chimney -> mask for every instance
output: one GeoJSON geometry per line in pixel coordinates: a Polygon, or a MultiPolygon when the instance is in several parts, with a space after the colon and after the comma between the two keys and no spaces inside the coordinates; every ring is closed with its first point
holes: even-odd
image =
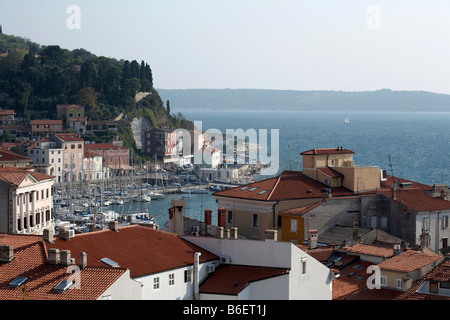
{"type": "Polygon", "coordinates": [[[399,255],[401,252],[401,246],[399,244],[395,244],[397,245],[394,245],[393,252],[394,256],[399,255]]]}
{"type": "Polygon", "coordinates": [[[226,229],[225,231],[225,235],[226,239],[230,239],[231,235],[230,229],[226,229]]]}
{"type": "Polygon", "coordinates": [[[217,236],[219,239],[223,239],[224,237],[224,228],[222,227],[218,227],[218,231],[217,236]]]}
{"type": "Polygon", "coordinates": [[[196,252],[194,255],[194,263],[193,274],[194,298],[195,300],[199,300],[199,284],[200,280],[199,267],[199,259],[201,255],[201,253],[200,252],[196,252]]]}
{"type": "Polygon", "coordinates": [[[311,229],[310,231],[309,229],[308,247],[310,250],[315,249],[317,248],[318,238],[318,230],[316,229],[311,229]]]}
{"type": "Polygon", "coordinates": [[[61,250],[60,253],[60,264],[66,266],[70,265],[71,263],[71,251],[69,250],[61,250]]]}
{"type": "Polygon", "coordinates": [[[60,225],[59,228],[59,234],[60,238],[66,240],[70,240],[70,225],[60,225]]]}
{"type": "Polygon", "coordinates": [[[269,230],[265,230],[265,240],[277,241],[277,230],[267,229],[269,230]]]}
{"type": "Polygon", "coordinates": [[[355,240],[358,236],[359,227],[359,223],[358,222],[354,222],[353,225],[352,239],[355,240]]]}
{"type": "Polygon", "coordinates": [[[78,266],[79,264],[80,269],[83,269],[82,270],[86,268],[87,264],[87,253],[85,252],[80,252],[79,257],[79,261],[78,266]]]}
{"type": "Polygon", "coordinates": [[[398,180],[394,180],[394,181],[391,186],[391,192],[393,201],[394,200],[396,200],[396,195],[398,187],[398,180]]]}
{"type": "Polygon", "coordinates": [[[110,230],[114,231],[119,232],[119,226],[118,221],[111,221],[110,220],[109,225],[110,230]]]}
{"type": "Polygon", "coordinates": [[[54,242],[54,233],[53,229],[44,229],[43,234],[43,239],[45,242],[52,243],[54,242]]]}
{"type": "Polygon", "coordinates": [[[172,232],[178,235],[184,235],[184,214],[185,200],[181,199],[171,199],[171,204],[173,208],[173,213],[172,232]]]}
{"type": "Polygon", "coordinates": [[[13,246],[9,245],[1,245],[0,248],[0,262],[8,262],[12,261],[14,257],[14,253],[13,246]]]}
{"type": "Polygon", "coordinates": [[[48,250],[48,264],[52,265],[56,265],[60,263],[60,250],[58,249],[52,248],[48,250]]]}
{"type": "Polygon", "coordinates": [[[218,208],[218,226],[221,227],[225,228],[226,226],[226,208],[218,208]]]}
{"type": "Polygon", "coordinates": [[[212,210],[208,209],[206,209],[205,212],[205,223],[207,226],[211,225],[212,221],[212,210]]]}
{"type": "Polygon", "coordinates": [[[235,240],[238,239],[238,228],[236,227],[232,227],[231,230],[231,238],[235,240]]]}

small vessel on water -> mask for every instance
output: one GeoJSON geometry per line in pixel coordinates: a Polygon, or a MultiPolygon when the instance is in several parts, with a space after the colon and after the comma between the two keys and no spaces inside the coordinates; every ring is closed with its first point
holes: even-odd
{"type": "Polygon", "coordinates": [[[344,121],[345,124],[349,124],[350,122],[349,117],[347,116],[344,121]]]}

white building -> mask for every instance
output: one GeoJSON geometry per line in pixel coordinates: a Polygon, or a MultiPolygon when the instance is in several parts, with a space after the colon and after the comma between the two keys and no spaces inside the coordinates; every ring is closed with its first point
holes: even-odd
{"type": "Polygon", "coordinates": [[[56,177],[54,179],[56,183],[61,183],[62,181],[64,165],[63,167],[64,149],[58,146],[56,142],[45,140],[41,141],[36,141],[32,146],[27,149],[28,157],[32,159],[32,162],[37,171],[46,174],[51,175],[56,177]]]}
{"type": "Polygon", "coordinates": [[[84,181],[98,181],[108,178],[110,169],[103,165],[103,156],[93,152],[89,151],[85,151],[83,161],[83,168],[84,181]]]}
{"type": "MultiPolygon", "coordinates": [[[[307,300],[332,300],[332,281],[335,275],[328,268],[293,244],[288,242],[281,242],[269,239],[263,241],[232,239],[224,239],[205,237],[183,237],[188,241],[221,257],[221,265],[215,267],[208,279],[200,284],[199,293],[200,300],[307,300]],[[228,266],[237,266],[236,271],[228,266]],[[225,265],[228,270],[220,271],[225,265]],[[216,271],[217,277],[213,276],[216,271]],[[256,275],[259,271],[261,276],[256,275]]],[[[209,268],[204,265],[201,270],[200,280],[204,273],[203,268],[209,268]]]]}
{"type": "Polygon", "coordinates": [[[19,168],[4,166],[0,168],[0,232],[10,233],[31,234],[42,234],[44,229],[54,227],[52,186],[54,177],[40,173],[27,171],[19,168]]]}

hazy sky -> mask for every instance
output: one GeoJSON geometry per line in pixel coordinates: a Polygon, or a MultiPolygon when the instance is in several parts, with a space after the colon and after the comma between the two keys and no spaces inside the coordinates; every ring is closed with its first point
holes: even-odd
{"type": "Polygon", "coordinates": [[[229,0],[225,1],[207,0],[130,0],[126,1],[46,0],[0,0],[0,21],[4,33],[20,36],[45,45],[56,44],[68,49],[83,48],[97,55],[103,55],[119,59],[146,61],[152,67],[155,88],[250,88],[304,90],[336,90],[355,91],[388,88],[395,90],[422,90],[450,94],[450,1],[446,0],[340,0],[229,0]],[[72,4],[79,8],[79,15],[74,11],[66,11],[72,4]]]}

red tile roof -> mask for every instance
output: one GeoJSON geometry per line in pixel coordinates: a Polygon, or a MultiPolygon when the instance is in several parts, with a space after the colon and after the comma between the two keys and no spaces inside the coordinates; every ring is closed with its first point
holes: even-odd
{"type": "Polygon", "coordinates": [[[105,266],[99,259],[108,258],[116,262],[122,267],[130,269],[131,276],[132,278],[146,275],[190,265],[193,265],[195,252],[201,252],[200,260],[201,264],[207,261],[219,259],[219,257],[173,234],[159,230],[155,230],[150,228],[137,225],[133,225],[119,228],[119,232],[107,230],[82,234],[78,234],[68,241],[59,239],[55,240],[55,243],[48,243],[46,247],[71,250],[72,255],[78,256],[80,252],[87,252],[88,266],[105,266]]]}
{"type": "Polygon", "coordinates": [[[221,265],[200,285],[200,293],[218,294],[227,295],[236,295],[240,292],[252,282],[258,281],[282,275],[285,275],[289,273],[289,269],[285,268],[274,268],[254,266],[232,265],[221,265]]]}
{"type": "Polygon", "coordinates": [[[341,248],[344,250],[349,253],[360,254],[375,256],[386,258],[392,257],[394,255],[392,247],[387,247],[379,245],[361,244],[357,244],[351,247],[347,247],[341,248]]]}
{"type": "Polygon", "coordinates": [[[324,202],[325,201],[320,201],[312,204],[307,205],[299,207],[286,210],[279,212],[280,216],[281,215],[300,216],[306,213],[315,208],[324,202]]]}
{"type": "MultiPolygon", "coordinates": [[[[273,201],[279,200],[294,199],[321,198],[323,195],[324,189],[329,187],[319,182],[308,177],[299,171],[284,171],[279,176],[237,187],[214,193],[213,195],[218,196],[247,199],[273,201]],[[241,189],[245,187],[249,187],[244,190],[241,189]],[[262,190],[267,192],[261,194],[262,190]]],[[[331,188],[331,195],[336,197],[353,195],[353,192],[343,187],[339,187],[337,188],[331,188]]]]}
{"type": "Polygon", "coordinates": [[[436,294],[432,294],[420,292],[416,292],[424,282],[425,280],[423,279],[418,281],[417,281],[409,290],[400,294],[396,299],[397,300],[418,300],[422,301],[441,300],[447,301],[450,300],[450,296],[436,294]]]}
{"type": "Polygon", "coordinates": [[[40,124],[38,125],[43,124],[55,124],[62,125],[62,120],[31,120],[30,123],[31,125],[40,124]]]}
{"type": "Polygon", "coordinates": [[[64,142],[83,142],[84,140],[76,135],[77,134],[56,134],[55,136],[64,142]]]}
{"type": "Polygon", "coordinates": [[[42,181],[52,179],[55,177],[37,172],[28,171],[21,168],[6,166],[0,166],[0,179],[6,182],[11,183],[17,186],[29,175],[38,181],[42,181]]]}
{"type": "Polygon", "coordinates": [[[382,262],[378,265],[380,269],[388,270],[407,273],[414,271],[431,264],[444,257],[436,254],[431,254],[425,253],[421,251],[410,250],[406,250],[400,254],[382,262]]]}
{"type": "MultiPolygon", "coordinates": [[[[450,210],[450,201],[448,201],[438,197],[433,197],[425,192],[420,188],[413,188],[398,189],[396,192],[396,201],[409,208],[418,212],[427,211],[450,210]]],[[[381,193],[388,197],[392,198],[392,190],[384,190],[379,193],[381,193]]]]}
{"type": "Polygon", "coordinates": [[[320,171],[328,176],[332,177],[333,178],[343,178],[344,176],[344,175],[336,171],[329,167],[324,167],[326,168],[318,168],[318,171],[320,171]]]}
{"type": "Polygon", "coordinates": [[[94,151],[97,150],[129,150],[126,148],[107,143],[101,143],[99,144],[85,144],[85,148],[88,150],[94,151]]]}
{"type": "Polygon", "coordinates": [[[354,151],[346,149],[332,148],[321,148],[319,149],[313,149],[306,151],[302,152],[301,155],[318,155],[337,154],[354,154],[354,151]]]}
{"type": "Polygon", "coordinates": [[[426,280],[442,282],[450,282],[450,260],[446,260],[440,264],[436,267],[423,278],[426,280]]]}
{"type": "Polygon", "coordinates": [[[22,235],[14,234],[0,234],[0,245],[9,245],[13,246],[14,254],[14,259],[8,263],[0,263],[0,300],[20,300],[24,299],[37,300],[93,300],[97,299],[121,276],[127,271],[123,268],[88,267],[81,271],[80,275],[81,283],[79,288],[69,290],[63,293],[57,293],[53,292],[53,288],[60,282],[69,278],[70,274],[67,273],[67,267],[59,265],[55,266],[47,264],[47,256],[46,247],[42,240],[41,236],[22,235]],[[26,289],[24,293],[21,288],[9,288],[9,283],[20,275],[29,279],[24,283],[26,289]]]}
{"type": "Polygon", "coordinates": [[[347,299],[359,293],[367,288],[367,278],[371,275],[367,273],[367,268],[372,264],[368,262],[359,260],[355,263],[353,263],[344,268],[339,271],[339,277],[335,278],[332,283],[332,300],[342,300],[347,299]]]}
{"type": "Polygon", "coordinates": [[[7,149],[1,148],[0,149],[0,161],[17,161],[24,160],[31,161],[32,159],[28,157],[17,154],[7,149]]]}

